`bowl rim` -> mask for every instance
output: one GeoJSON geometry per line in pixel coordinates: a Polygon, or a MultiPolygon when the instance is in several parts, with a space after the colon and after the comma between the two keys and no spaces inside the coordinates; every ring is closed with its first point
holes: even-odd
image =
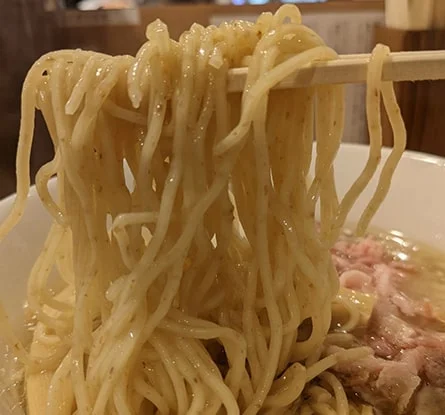
{"type": "MultiPolygon", "coordinates": [[[[407,158],[409,159],[436,165],[440,167],[445,167],[445,156],[441,156],[416,150],[405,149],[403,153],[402,158],[407,158]]],[[[345,147],[350,149],[357,150],[362,148],[369,147],[369,144],[365,143],[342,143],[340,147],[345,147]]],[[[388,154],[392,151],[392,147],[386,146],[382,146],[382,153],[388,154]]]]}
{"type": "MultiPolygon", "coordinates": [[[[402,158],[421,162],[434,165],[445,169],[445,156],[441,156],[415,150],[406,149],[403,153],[402,158]]],[[[341,143],[339,151],[343,148],[350,151],[355,151],[362,152],[364,149],[369,147],[369,143],[355,143],[347,142],[345,143],[341,143]]],[[[13,204],[16,197],[16,191],[0,199],[0,207],[10,204],[13,204]]],[[[38,196],[35,184],[31,184],[27,197],[29,197],[34,194],[38,196]]],[[[386,146],[382,146],[382,153],[385,157],[392,151],[392,147],[386,146]]],[[[57,177],[52,177],[47,183],[54,183],[56,178],[57,177]]],[[[315,141],[314,144],[314,148],[316,144],[315,141]]]]}

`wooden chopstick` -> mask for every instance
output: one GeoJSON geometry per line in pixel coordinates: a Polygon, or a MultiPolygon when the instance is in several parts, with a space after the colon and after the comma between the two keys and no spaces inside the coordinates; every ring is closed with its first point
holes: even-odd
{"type": "MultiPolygon", "coordinates": [[[[338,59],[326,62],[322,62],[303,68],[277,85],[276,88],[285,89],[325,84],[342,84],[366,82],[367,70],[371,54],[357,54],[355,55],[340,55],[338,59]]],[[[392,52],[385,61],[383,69],[383,80],[396,82],[403,81],[437,80],[445,79],[445,50],[439,51],[401,52],[392,52]]],[[[229,92],[236,92],[244,89],[247,72],[247,68],[234,68],[229,71],[228,84],[229,92]]]]}

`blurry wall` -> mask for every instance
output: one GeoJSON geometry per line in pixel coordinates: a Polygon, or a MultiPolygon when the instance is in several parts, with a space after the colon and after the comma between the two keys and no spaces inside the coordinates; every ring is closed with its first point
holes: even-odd
{"type": "MultiPolygon", "coordinates": [[[[395,83],[395,91],[407,131],[407,149],[434,154],[445,157],[445,123],[443,98],[445,94],[445,80],[432,81],[402,82],[395,83]]],[[[377,27],[375,42],[386,44],[394,51],[445,50],[445,30],[437,29],[410,31],[377,27]]],[[[393,143],[392,129],[388,120],[385,115],[383,126],[383,142],[390,147],[393,143]]]]}
{"type": "MultiPolygon", "coordinates": [[[[20,118],[20,96],[21,86],[28,70],[35,60],[44,53],[53,49],[53,28],[51,16],[43,10],[42,0],[0,0],[0,197],[13,192],[15,188],[15,158],[20,118]]],[[[51,152],[47,135],[41,119],[37,118],[36,134],[31,166],[33,171],[51,156],[51,152]]]]}

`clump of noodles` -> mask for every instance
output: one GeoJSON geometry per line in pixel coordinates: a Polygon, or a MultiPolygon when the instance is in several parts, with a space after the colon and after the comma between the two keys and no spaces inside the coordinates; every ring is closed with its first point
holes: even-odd
{"type": "Polygon", "coordinates": [[[90,52],[65,50],[44,55],[30,70],[23,89],[22,121],[17,159],[18,196],[12,212],[0,229],[2,238],[21,217],[29,187],[29,161],[35,108],[43,113],[55,148],[55,158],[41,169],[36,178],[37,191],[55,221],[28,281],[28,303],[38,321],[30,353],[22,355],[27,366],[26,385],[29,413],[66,414],[212,414],[303,413],[371,413],[372,409],[349,401],[338,379],[328,370],[339,361],[363,358],[371,352],[366,347],[355,347],[349,334],[329,333],[333,301],[344,306],[351,316],[346,328],[352,329],[360,311],[349,304],[347,292],[337,297],[338,279],[328,251],[346,219],[347,213],[376,172],[381,150],[380,107],[381,94],[395,132],[395,149],[384,168],[378,187],[358,227],[365,229],[388,189],[392,173],[404,147],[404,128],[390,84],[380,82],[386,47],[377,47],[369,66],[367,107],[371,142],[368,165],[342,201],[336,194],[333,165],[343,132],[343,86],[331,85],[290,90],[273,89],[282,79],[315,62],[336,59],[336,54],[314,32],[302,25],[298,7],[282,6],[275,15],[264,13],[255,24],[241,21],[206,28],[195,24],[176,41],[170,39],[166,25],[157,20],[147,28],[147,41],[135,56],[114,57],[90,52]],[[248,79],[243,93],[227,93],[228,70],[248,64],[248,79]],[[56,272],[65,287],[55,294],[47,287],[51,272],[56,272]],[[54,200],[46,187],[51,176],[57,175],[58,198],[54,200]],[[315,177],[307,184],[314,138],[316,142],[315,177]],[[318,203],[320,207],[320,229],[313,218],[318,203]],[[342,344],[342,351],[329,352],[331,344],[342,344]]]}

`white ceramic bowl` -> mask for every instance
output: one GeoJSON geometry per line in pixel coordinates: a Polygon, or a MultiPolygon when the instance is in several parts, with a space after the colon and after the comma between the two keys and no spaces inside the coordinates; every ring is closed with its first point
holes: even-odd
{"type": "MultiPolygon", "coordinates": [[[[410,237],[445,250],[445,159],[412,152],[406,152],[395,174],[390,193],[373,221],[373,225],[388,230],[400,230],[410,237]]],[[[41,205],[34,188],[32,188],[29,197],[27,209],[21,222],[8,237],[0,245],[0,299],[8,312],[12,323],[20,329],[23,316],[22,310],[25,298],[27,276],[42,246],[51,219],[41,205]]],[[[339,194],[342,196],[364,166],[367,157],[368,147],[360,145],[343,145],[336,161],[336,174],[339,194]]],[[[354,207],[348,222],[356,222],[375,185],[375,180],[354,207]]],[[[13,196],[0,202],[0,221],[4,218],[9,211],[13,202],[13,196]]],[[[385,150],[383,156],[387,156],[389,151],[385,150]]]]}

